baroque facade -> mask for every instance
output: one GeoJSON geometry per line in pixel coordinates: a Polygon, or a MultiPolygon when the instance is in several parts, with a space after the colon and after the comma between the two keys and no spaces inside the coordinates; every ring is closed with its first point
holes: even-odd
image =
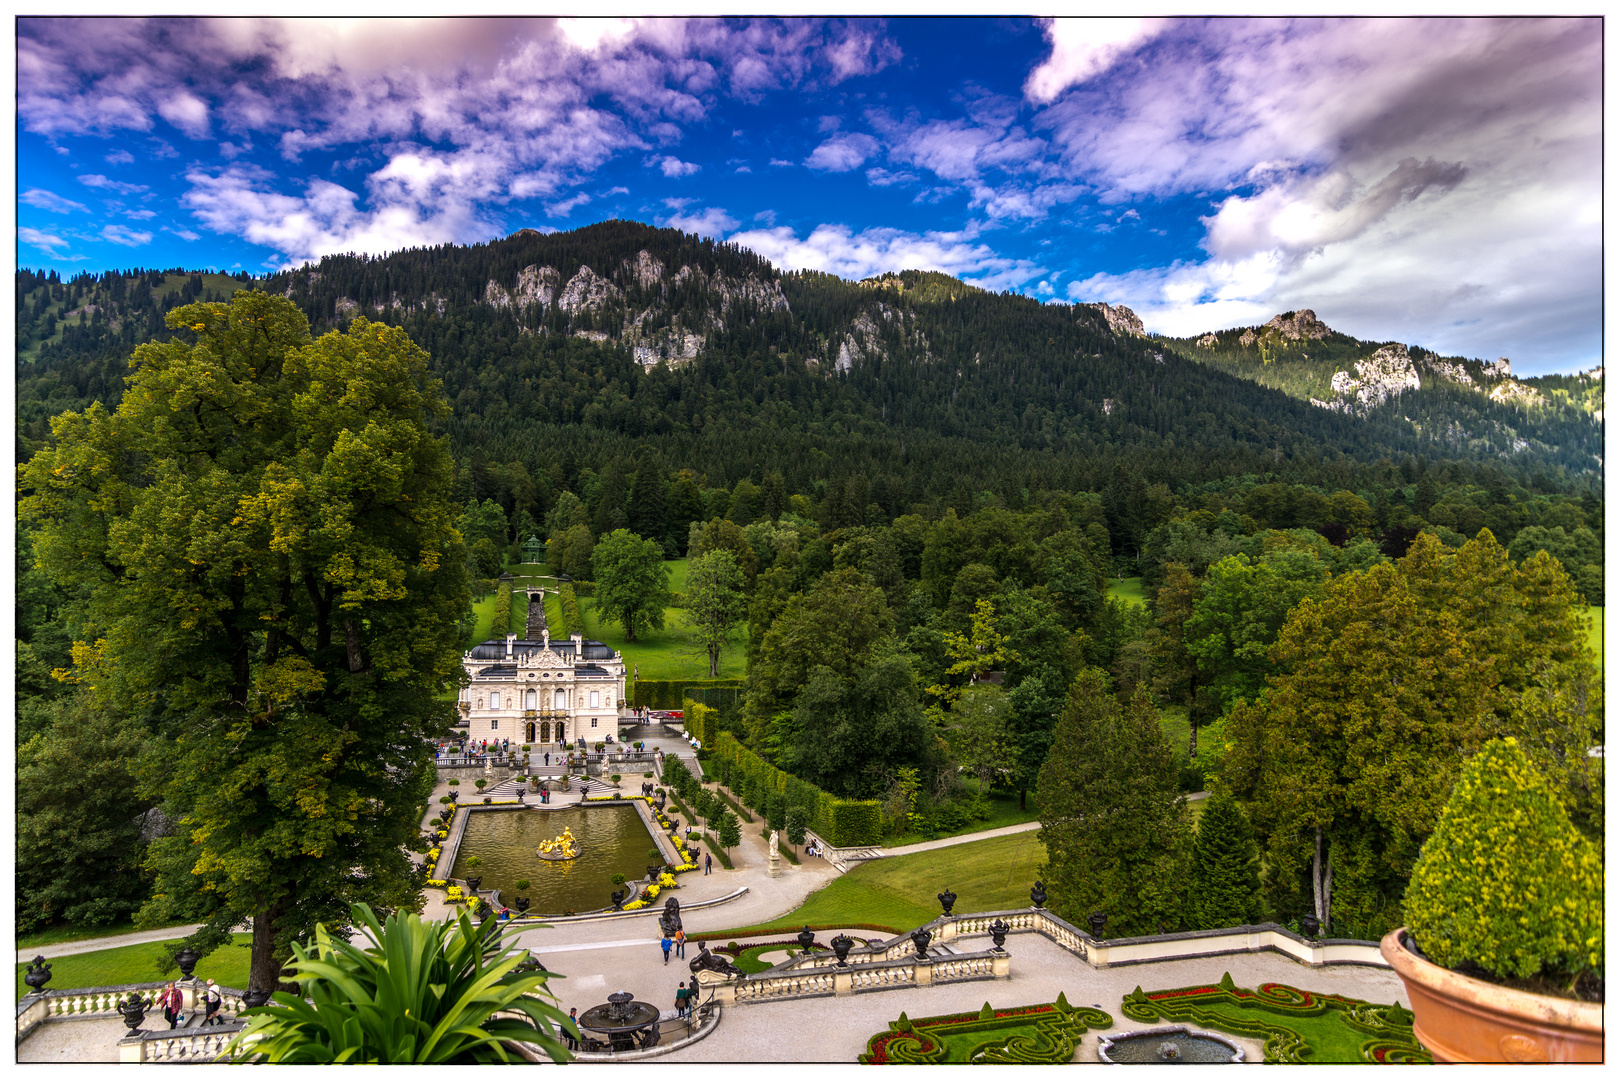
{"type": "Polygon", "coordinates": [[[583,738],[588,744],[617,734],[617,716],[624,695],[625,665],[621,654],[601,642],[585,640],[580,636],[554,640],[543,630],[538,640],[519,640],[517,635],[485,641],[464,654],[463,663],[470,684],[461,691],[459,708],[466,720],[469,739],[509,739],[515,744],[562,744],[583,738]]]}

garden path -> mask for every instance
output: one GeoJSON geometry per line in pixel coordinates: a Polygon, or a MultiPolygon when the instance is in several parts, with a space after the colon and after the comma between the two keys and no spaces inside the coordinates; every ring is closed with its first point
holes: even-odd
{"type": "Polygon", "coordinates": [[[17,951],[17,963],[31,963],[37,955],[44,954],[49,958],[86,953],[130,945],[183,938],[195,932],[202,924],[192,924],[42,946],[17,951]]]}

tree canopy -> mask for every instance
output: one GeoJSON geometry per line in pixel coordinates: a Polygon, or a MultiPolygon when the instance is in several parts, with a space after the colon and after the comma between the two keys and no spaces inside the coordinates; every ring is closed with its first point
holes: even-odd
{"type": "MultiPolygon", "coordinates": [[[[89,584],[72,677],[151,724],[161,739],[139,764],[142,782],[183,828],[191,881],[224,902],[214,918],[223,926],[253,919],[253,982],[273,987],[294,940],[307,940],[317,921],[341,924],[354,900],[413,908],[418,890],[405,851],[416,839],[416,814],[431,782],[429,738],[447,730],[454,714],[439,693],[457,680],[468,597],[447,447],[427,426],[448,409],[424,353],[401,330],[361,320],[312,342],[303,313],[283,298],[245,291],[228,304],[191,304],[169,313],[172,339],[136,348],[128,391],[111,415],[98,406],[53,420],[54,443],[19,469],[20,517],[34,524],[37,563],[59,583],[89,584]]],[[[172,898],[157,896],[146,913],[156,920],[172,898]]]]}
{"type": "Polygon", "coordinates": [[[634,642],[639,631],[664,628],[664,608],[673,600],[668,585],[670,570],[664,565],[662,544],[655,540],[642,538],[622,527],[604,536],[595,546],[591,559],[595,575],[595,597],[597,612],[601,617],[621,623],[627,642],[634,642]]]}

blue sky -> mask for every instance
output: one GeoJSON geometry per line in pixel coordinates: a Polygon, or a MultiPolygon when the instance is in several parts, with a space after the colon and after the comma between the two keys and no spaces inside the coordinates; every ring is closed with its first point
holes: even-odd
{"type": "Polygon", "coordinates": [[[939,269],[975,283],[1052,300],[1128,303],[1154,331],[1179,334],[1264,321],[1279,311],[1308,307],[1336,330],[1485,358],[1508,355],[1519,373],[1582,369],[1601,362],[1601,23],[1589,20],[946,19],[870,20],[19,20],[18,26],[18,263],[66,273],[138,266],[272,270],[332,253],[484,241],[522,228],[567,229],[618,216],[699,232],[754,248],[785,269],[811,267],[854,278],[905,268],[939,269]]]}

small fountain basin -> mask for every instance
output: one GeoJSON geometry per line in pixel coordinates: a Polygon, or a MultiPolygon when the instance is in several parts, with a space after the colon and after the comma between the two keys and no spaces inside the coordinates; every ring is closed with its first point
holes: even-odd
{"type": "Polygon", "coordinates": [[[1099,1040],[1098,1057],[1101,1062],[1113,1064],[1186,1064],[1241,1063],[1245,1058],[1243,1049],[1224,1035],[1176,1025],[1104,1036],[1099,1040]]]}

